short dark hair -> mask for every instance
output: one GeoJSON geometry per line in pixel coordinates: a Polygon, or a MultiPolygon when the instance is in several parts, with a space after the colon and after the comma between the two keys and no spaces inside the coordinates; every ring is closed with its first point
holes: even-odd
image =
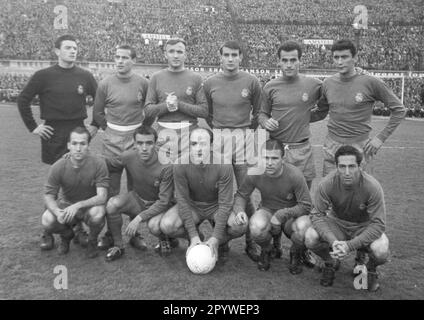
{"type": "Polygon", "coordinates": [[[123,44],[116,46],[116,50],[120,49],[124,50],[128,50],[130,51],[130,55],[131,59],[137,58],[136,57],[136,52],[134,48],[134,47],[131,46],[126,44],[123,44]]]}
{"type": "Polygon", "coordinates": [[[169,38],[166,42],[163,48],[164,48],[165,52],[166,50],[167,45],[174,45],[178,43],[182,43],[186,47],[187,45],[185,40],[181,38],[173,37],[175,38],[169,38]]]}
{"type": "Polygon", "coordinates": [[[141,126],[137,128],[134,132],[133,136],[134,140],[136,139],[136,135],[138,134],[143,135],[153,135],[154,137],[154,142],[156,142],[158,137],[157,131],[153,128],[151,126],[145,125],[141,125],[141,126]]]}
{"type": "Polygon", "coordinates": [[[298,42],[292,40],[286,41],[278,48],[277,54],[279,59],[281,58],[281,51],[285,51],[287,52],[297,50],[298,54],[299,61],[302,55],[302,50],[301,46],[298,42]]]}
{"type": "Polygon", "coordinates": [[[241,54],[243,53],[241,48],[238,42],[233,40],[229,40],[231,41],[226,41],[219,49],[220,54],[222,55],[223,53],[223,48],[225,47],[231,49],[240,51],[239,52],[239,54],[241,54]]]}
{"type": "Polygon", "coordinates": [[[209,135],[210,139],[210,144],[214,143],[213,142],[213,133],[210,129],[203,127],[198,127],[194,129],[190,132],[190,138],[191,136],[195,131],[202,130],[206,131],[209,135]]]}
{"type": "Polygon", "coordinates": [[[67,41],[65,40],[77,42],[76,38],[72,35],[66,34],[67,35],[63,35],[57,38],[54,44],[55,46],[55,48],[60,49],[63,41],[67,41]]]}
{"type": "Polygon", "coordinates": [[[91,141],[91,135],[87,128],[85,127],[79,126],[75,128],[69,133],[68,140],[69,143],[71,141],[71,137],[72,133],[82,134],[86,134],[88,138],[88,145],[91,141]]]}
{"type": "Polygon", "coordinates": [[[283,157],[285,152],[284,149],[284,144],[274,139],[268,139],[265,143],[265,149],[268,150],[280,150],[281,152],[281,156],[283,157]]]}
{"type": "Polygon", "coordinates": [[[362,153],[357,148],[350,145],[344,145],[340,147],[339,147],[336,152],[335,155],[335,162],[337,166],[338,164],[338,159],[341,155],[342,156],[352,155],[356,157],[356,161],[359,167],[360,163],[361,164],[363,157],[362,153]]]}
{"type": "Polygon", "coordinates": [[[350,50],[353,58],[357,53],[357,51],[356,47],[352,41],[348,39],[342,39],[334,42],[331,48],[331,52],[345,50],[350,50]]]}

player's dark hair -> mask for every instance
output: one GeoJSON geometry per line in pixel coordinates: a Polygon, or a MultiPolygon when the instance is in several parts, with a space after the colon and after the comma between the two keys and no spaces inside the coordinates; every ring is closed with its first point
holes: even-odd
{"type": "Polygon", "coordinates": [[[213,142],[213,133],[210,129],[202,127],[198,127],[194,129],[190,132],[190,138],[191,136],[195,131],[202,130],[206,131],[209,134],[210,140],[211,145],[213,142]]]}
{"type": "Polygon", "coordinates": [[[136,139],[136,135],[138,134],[143,135],[153,135],[154,137],[154,142],[156,142],[158,137],[157,131],[153,128],[150,126],[146,125],[142,125],[136,129],[133,135],[134,140],[136,139]]]}
{"type": "Polygon", "coordinates": [[[280,150],[281,152],[281,156],[283,157],[285,152],[283,143],[280,142],[274,139],[268,139],[265,143],[265,149],[268,150],[280,150]]]}
{"type": "Polygon", "coordinates": [[[277,53],[279,60],[281,57],[281,51],[285,51],[287,52],[297,50],[298,54],[299,61],[302,55],[302,50],[301,46],[298,42],[290,40],[288,41],[286,41],[278,48],[277,53]]]}
{"type": "Polygon", "coordinates": [[[67,35],[63,35],[56,39],[55,44],[54,42],[55,48],[60,49],[63,41],[69,40],[67,41],[72,41],[76,42],[77,41],[75,37],[73,35],[65,34],[67,35]]]}
{"type": "Polygon", "coordinates": [[[334,42],[331,48],[331,52],[345,50],[350,50],[353,58],[356,55],[357,51],[356,47],[352,41],[348,39],[342,39],[334,42]]]}
{"type": "Polygon", "coordinates": [[[68,142],[70,142],[72,133],[82,134],[86,134],[88,138],[88,145],[91,141],[91,135],[89,131],[88,131],[86,127],[79,126],[75,128],[70,132],[70,133],[68,137],[68,142]]]}
{"type": "Polygon", "coordinates": [[[124,50],[128,50],[130,51],[130,55],[131,59],[135,59],[136,57],[136,53],[135,49],[131,46],[126,44],[122,44],[117,46],[116,45],[116,50],[120,49],[124,50]]]}
{"type": "Polygon", "coordinates": [[[235,50],[238,50],[240,55],[242,54],[242,50],[238,42],[233,40],[229,40],[231,41],[226,41],[219,49],[220,54],[222,55],[223,53],[223,49],[224,47],[235,50]]]}
{"type": "Polygon", "coordinates": [[[361,164],[363,157],[362,153],[356,148],[350,145],[344,145],[340,147],[339,147],[336,152],[335,155],[335,162],[337,166],[338,164],[338,158],[341,156],[345,156],[352,155],[356,157],[356,161],[359,167],[360,163],[361,164]]]}
{"type": "Polygon", "coordinates": [[[163,48],[164,48],[165,52],[166,51],[166,47],[169,45],[174,45],[180,43],[181,43],[186,47],[187,45],[185,40],[181,38],[171,38],[167,40],[163,48]]]}

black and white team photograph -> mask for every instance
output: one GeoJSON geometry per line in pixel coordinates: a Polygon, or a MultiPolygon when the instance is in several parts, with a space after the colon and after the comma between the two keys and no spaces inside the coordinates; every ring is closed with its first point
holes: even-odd
{"type": "Polygon", "coordinates": [[[281,300],[420,300],[424,298],[424,199],[424,2],[420,0],[43,0],[0,0],[0,300],[127,300],[160,301],[150,306],[154,318],[273,317],[281,300]]]}

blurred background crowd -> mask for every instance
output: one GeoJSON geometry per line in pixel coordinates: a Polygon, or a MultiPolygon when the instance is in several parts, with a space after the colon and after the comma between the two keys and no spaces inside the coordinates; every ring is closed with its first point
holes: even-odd
{"type": "MultiPolygon", "coordinates": [[[[244,45],[244,57],[242,68],[277,68],[276,52],[281,42],[290,39],[302,42],[306,39],[318,39],[335,40],[341,38],[350,38],[359,45],[358,66],[372,70],[407,71],[424,71],[424,13],[422,0],[369,0],[365,2],[343,0],[108,0],[0,0],[0,59],[57,60],[52,49],[55,38],[64,33],[75,34],[79,40],[78,61],[113,61],[114,47],[119,44],[128,43],[136,47],[137,62],[148,64],[165,64],[162,48],[163,41],[152,39],[145,41],[143,33],[177,36],[184,38],[188,44],[187,66],[219,66],[218,47],[226,40],[235,39],[244,45]],[[354,19],[359,14],[354,12],[355,5],[365,4],[368,16],[368,30],[358,30],[353,27],[354,19]],[[55,29],[55,22],[60,14],[53,9],[60,4],[67,8],[67,30],[55,29]]],[[[302,58],[302,69],[332,69],[330,45],[304,45],[304,54],[302,58]]],[[[0,74],[0,100],[12,99],[27,81],[27,75],[16,75],[0,74]]],[[[405,104],[410,110],[421,109],[422,103],[420,96],[423,85],[423,79],[406,79],[404,96],[405,104]]],[[[395,90],[399,90],[398,80],[394,78],[390,84],[395,90]]]]}

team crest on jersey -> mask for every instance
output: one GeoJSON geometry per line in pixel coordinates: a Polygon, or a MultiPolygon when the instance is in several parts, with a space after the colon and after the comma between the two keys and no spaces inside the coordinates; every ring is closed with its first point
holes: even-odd
{"type": "Polygon", "coordinates": [[[362,102],[364,99],[364,97],[362,93],[357,93],[355,97],[355,101],[358,103],[362,102]]]}
{"type": "Polygon", "coordinates": [[[188,88],[187,86],[186,93],[187,95],[191,96],[193,93],[193,89],[190,85],[188,88]]]}
{"type": "Polygon", "coordinates": [[[304,93],[303,93],[302,97],[302,101],[305,102],[307,102],[309,100],[309,96],[306,92],[304,93]]]}
{"type": "Polygon", "coordinates": [[[361,203],[359,207],[360,210],[365,210],[366,209],[366,205],[363,203],[361,203]]]}
{"type": "Polygon", "coordinates": [[[159,187],[160,183],[160,180],[159,179],[155,179],[154,183],[154,187],[159,187]]]}
{"type": "Polygon", "coordinates": [[[288,194],[286,199],[289,200],[293,200],[294,197],[292,193],[290,193],[288,194]]]}
{"type": "Polygon", "coordinates": [[[84,89],[82,85],[78,85],[77,91],[79,95],[82,95],[84,93],[84,89]]]}
{"type": "Polygon", "coordinates": [[[137,101],[140,102],[143,100],[143,91],[140,89],[137,94],[137,101]]]}
{"type": "Polygon", "coordinates": [[[243,90],[242,88],[241,95],[243,98],[247,98],[248,97],[250,92],[249,91],[247,88],[244,88],[243,90]]]}

